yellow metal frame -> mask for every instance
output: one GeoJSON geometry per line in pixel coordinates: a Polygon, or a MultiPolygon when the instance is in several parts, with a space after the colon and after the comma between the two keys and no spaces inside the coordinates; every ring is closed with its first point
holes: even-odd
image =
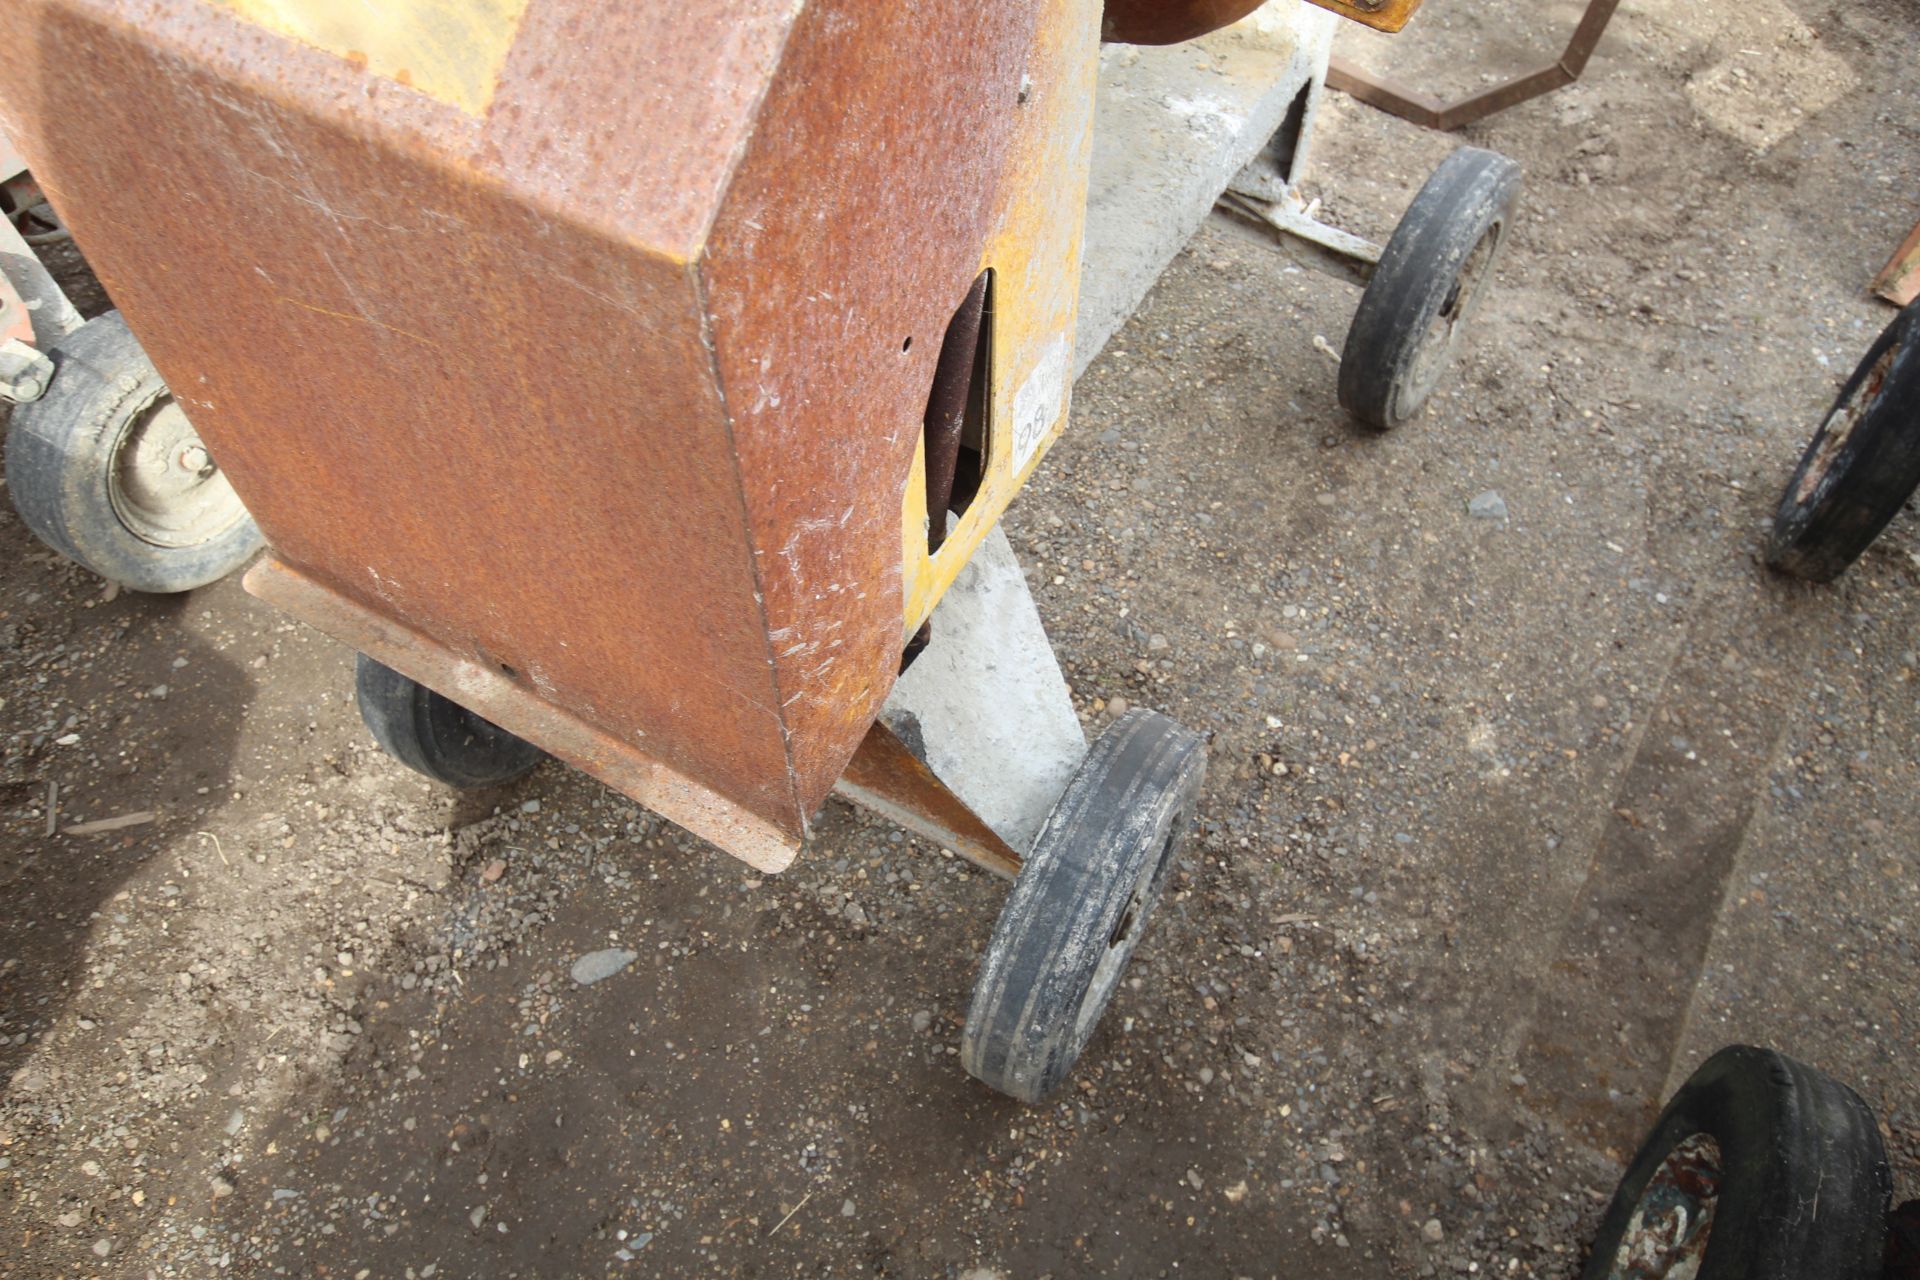
{"type": "Polygon", "coordinates": [[[1053,0],[1042,19],[1033,58],[1032,83],[1058,86],[1054,93],[1036,96],[1026,109],[1048,112],[1052,118],[1030,132],[1035,141],[1009,160],[1018,176],[1002,185],[1010,195],[978,265],[994,272],[988,362],[988,456],[981,488],[936,555],[928,555],[924,439],[917,448],[902,503],[904,638],[917,631],[1064,427],[1073,379],[1072,348],[1091,157],[1093,114],[1098,65],[1097,23],[1089,22],[1081,0],[1053,0]],[[1025,456],[1015,461],[1014,438],[1017,410],[1023,403],[1031,414],[1034,403],[1046,403],[1045,428],[1025,456]]]}

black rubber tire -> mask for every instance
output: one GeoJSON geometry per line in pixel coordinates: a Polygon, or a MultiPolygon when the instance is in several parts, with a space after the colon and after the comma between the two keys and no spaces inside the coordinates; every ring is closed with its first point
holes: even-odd
{"type": "Polygon", "coordinates": [[[1696,1135],[1708,1135],[1718,1146],[1717,1194],[1696,1280],[1879,1280],[1892,1180],[1872,1110],[1850,1089],[1821,1072],[1771,1050],[1732,1045],[1709,1058],[1673,1097],[1633,1161],[1608,1207],[1582,1280],[1607,1280],[1666,1274],[1662,1271],[1626,1271],[1621,1251],[1645,1192],[1670,1153],[1696,1135]]]}
{"type": "Polygon", "coordinates": [[[1088,1042],[1150,917],[1189,829],[1204,773],[1205,752],[1202,738],[1158,713],[1142,709],[1125,713],[1097,739],[1038,834],[998,920],[975,983],[962,1041],[962,1063],[971,1074],[991,1087],[1025,1102],[1040,1102],[1064,1081],[1088,1042]]]}
{"type": "Polygon", "coordinates": [[[1363,294],[1346,339],[1338,376],[1339,401],[1358,421],[1380,430],[1396,427],[1419,414],[1447,366],[1499,260],[1518,203],[1522,174],[1517,163],[1492,151],[1465,146],[1449,155],[1434,171],[1397,225],[1363,294]]]}
{"type": "Polygon", "coordinates": [[[23,521],[48,546],[112,582],[142,592],[175,593],[206,585],[242,566],[262,545],[262,536],[254,520],[242,510],[237,519],[189,546],[161,546],[140,536],[116,513],[110,479],[122,446],[137,423],[172,397],[162,378],[118,313],[110,311],[89,321],[46,349],[56,371],[44,396],[14,407],[6,441],[6,479],[12,500],[23,521]]]}
{"type": "Polygon", "coordinates": [[[1782,496],[1765,556],[1769,565],[1786,573],[1813,582],[1830,582],[1863,554],[1920,486],[1920,300],[1908,305],[1883,331],[1843,387],[1829,413],[1810,442],[1782,496]]]}
{"type": "Polygon", "coordinates": [[[437,783],[464,789],[501,785],[527,774],[545,757],[540,749],[443,696],[361,653],[356,664],[356,699],[364,723],[385,752],[437,783]]]}

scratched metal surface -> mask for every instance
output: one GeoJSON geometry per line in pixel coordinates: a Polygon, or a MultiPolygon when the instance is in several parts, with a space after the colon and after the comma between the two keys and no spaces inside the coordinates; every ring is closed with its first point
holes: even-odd
{"type": "MultiPolygon", "coordinates": [[[[593,2],[529,6],[482,111],[469,90],[438,98],[415,84],[191,0],[26,0],[0,7],[0,37],[16,55],[0,88],[0,115],[288,567],[444,650],[408,674],[446,669],[445,656],[484,664],[558,709],[797,839],[891,688],[903,634],[902,522],[940,325],[990,255],[1032,282],[1008,315],[1002,372],[1024,375],[1046,335],[1070,334],[1098,13],[1080,0],[877,7],[848,1],[704,0],[672,7],[593,2]]],[[[917,573],[923,611],[984,531],[968,528],[950,572],[917,573]]],[[[1015,487],[1010,474],[979,509],[995,516],[1015,487]]]]}
{"type": "MultiPolygon", "coordinates": [[[[839,0],[810,6],[796,26],[755,134],[716,223],[703,273],[712,309],[716,354],[728,398],[800,796],[823,797],[851,757],[892,686],[901,648],[1015,493],[1023,473],[1010,442],[1017,401],[1053,348],[1066,352],[1073,332],[1091,129],[1098,12],[1078,0],[1042,0],[989,6],[946,0],[910,7],[839,0]],[[983,269],[995,269],[988,474],[978,497],[934,558],[926,553],[921,424],[945,326],[983,269]]],[[[1062,425],[1068,386],[1062,375],[1044,414],[1047,439],[1062,425]]]]}
{"type": "MultiPolygon", "coordinates": [[[[32,68],[5,88],[10,131],[283,559],[373,609],[404,620],[455,651],[512,671],[541,695],[756,812],[798,827],[727,441],[681,241],[698,228],[679,206],[684,194],[631,177],[640,148],[578,125],[593,98],[573,75],[540,76],[546,97],[527,84],[540,61],[519,49],[486,122],[209,7],[164,3],[152,10],[77,2],[7,7],[0,28],[32,68]],[[628,191],[579,196],[563,217],[553,206],[616,175],[628,191]]],[[[673,139],[658,160],[670,176],[723,169],[715,142],[673,139]]],[[[555,58],[579,33],[526,28],[555,58]]],[[[638,134],[646,99],[608,92],[638,134]]],[[[609,38],[661,34],[609,12],[609,38]]]]}

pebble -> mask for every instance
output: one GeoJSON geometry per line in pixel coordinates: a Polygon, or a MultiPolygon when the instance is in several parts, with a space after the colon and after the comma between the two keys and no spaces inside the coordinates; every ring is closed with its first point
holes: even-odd
{"type": "Polygon", "coordinates": [[[1502,497],[1497,491],[1489,490],[1476,495],[1468,504],[1468,515],[1477,518],[1495,520],[1506,520],[1508,516],[1508,509],[1502,497]]]}
{"type": "Polygon", "coordinates": [[[231,1195],[234,1190],[233,1184],[225,1178],[217,1176],[210,1181],[212,1194],[215,1199],[221,1199],[231,1195]]]}
{"type": "Polygon", "coordinates": [[[582,986],[594,984],[623,970],[637,958],[637,952],[616,948],[607,948],[580,956],[569,971],[573,981],[582,986]]]}
{"type": "Polygon", "coordinates": [[[1107,710],[1110,715],[1116,718],[1125,714],[1130,709],[1131,704],[1125,697],[1116,695],[1107,701],[1107,710]]]}
{"type": "Polygon", "coordinates": [[[842,1217],[851,1218],[855,1216],[856,1212],[856,1207],[854,1201],[850,1199],[844,1199],[840,1209],[840,1214],[842,1217]]]}
{"type": "Polygon", "coordinates": [[[1422,1226],[1421,1233],[1424,1240],[1429,1243],[1438,1244],[1444,1241],[1445,1235],[1444,1229],[1440,1221],[1436,1218],[1430,1218],[1422,1226]]]}
{"type": "Polygon", "coordinates": [[[924,1033],[930,1027],[933,1015],[930,1011],[922,1009],[912,1014],[911,1023],[913,1031],[917,1033],[924,1033]]]}
{"type": "Polygon", "coordinates": [[[480,1229],[486,1220],[488,1212],[486,1206],[482,1205],[473,1209],[468,1216],[474,1230],[480,1229]]]}
{"type": "Polygon", "coordinates": [[[102,1238],[92,1243],[91,1250],[97,1257],[106,1258],[112,1251],[112,1245],[110,1239],[102,1238]]]}

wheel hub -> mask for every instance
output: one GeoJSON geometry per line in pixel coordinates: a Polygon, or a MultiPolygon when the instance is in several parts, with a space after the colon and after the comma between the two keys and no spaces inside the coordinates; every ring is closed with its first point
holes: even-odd
{"type": "Polygon", "coordinates": [[[1417,405],[1424,403],[1444,372],[1461,328],[1474,312],[1503,231],[1502,224],[1495,222],[1479,240],[1462,264],[1445,300],[1419,344],[1412,361],[1406,387],[1402,394],[1403,402],[1417,405]]]}
{"type": "Polygon", "coordinates": [[[1710,1239],[1722,1174],[1719,1144],[1708,1134],[1694,1134],[1676,1146],[1667,1156],[1648,1183],[1637,1204],[1606,1280],[1696,1280],[1710,1239]]]}
{"type": "Polygon", "coordinates": [[[1091,1032],[1093,1024],[1103,1010],[1144,929],[1146,917],[1172,864],[1174,851],[1187,820],[1187,814],[1176,814],[1160,847],[1143,865],[1109,934],[1105,950],[1084,993],[1076,1021],[1076,1035],[1082,1043],[1091,1032]]]}
{"type": "Polygon", "coordinates": [[[155,546],[175,549],[198,545],[215,538],[246,518],[245,507],[198,437],[186,415],[171,397],[163,395],[137,414],[116,448],[108,476],[109,498],[115,515],[132,534],[155,546]]]}

